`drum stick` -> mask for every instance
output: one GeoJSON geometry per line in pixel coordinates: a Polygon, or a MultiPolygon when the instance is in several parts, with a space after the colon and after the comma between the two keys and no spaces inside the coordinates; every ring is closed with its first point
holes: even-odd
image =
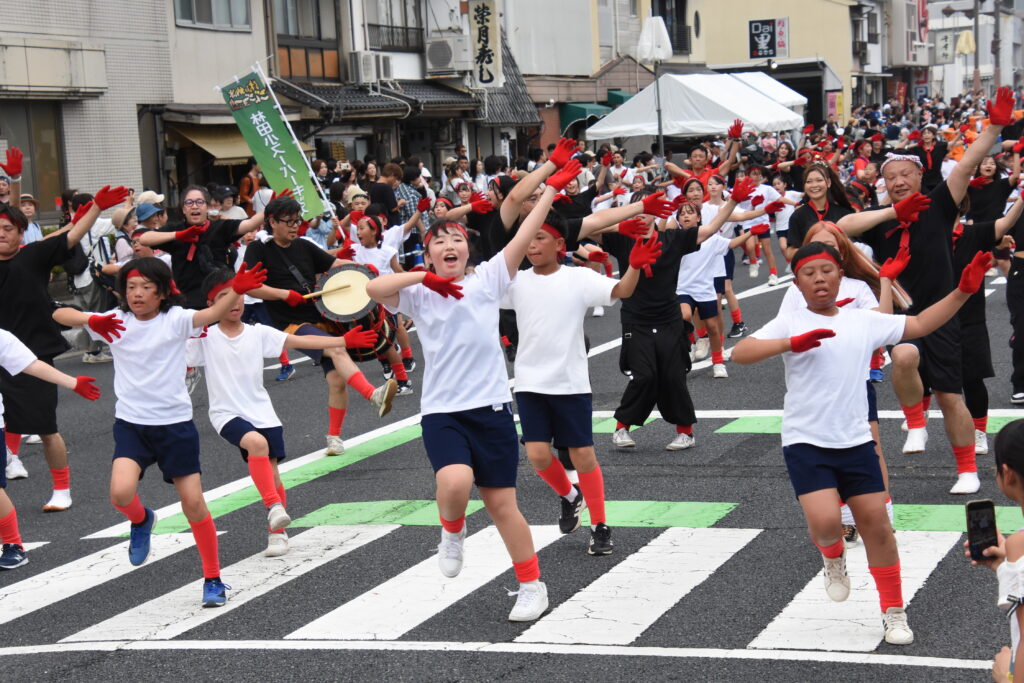
{"type": "Polygon", "coordinates": [[[303,296],[303,299],[309,300],[310,299],[328,294],[348,289],[351,285],[347,284],[343,284],[332,288],[320,291],[310,293],[303,296]]]}

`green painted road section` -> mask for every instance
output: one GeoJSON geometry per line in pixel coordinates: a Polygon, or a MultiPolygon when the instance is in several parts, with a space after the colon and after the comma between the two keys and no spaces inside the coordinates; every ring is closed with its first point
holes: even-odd
{"type": "MultiPolygon", "coordinates": [[[[593,418],[593,433],[598,434],[611,434],[615,432],[617,422],[613,416],[609,418],[593,418]]],[[[644,424],[645,425],[649,424],[658,418],[649,417],[644,424]]]]}
{"type": "Polygon", "coordinates": [[[715,433],[744,434],[780,434],[781,430],[782,420],[781,416],[753,416],[751,417],[743,417],[735,419],[729,422],[715,431],[715,433]]]}
{"type": "MultiPolygon", "coordinates": [[[[943,531],[966,532],[966,514],[964,505],[894,505],[894,527],[898,530],[925,531],[943,531]]],[[[1024,525],[1024,518],[1019,507],[1005,506],[996,506],[997,527],[1005,534],[1013,533],[1024,525]]]]}
{"type": "MultiPolygon", "coordinates": [[[[435,500],[392,500],[329,504],[293,521],[290,527],[303,527],[394,524],[410,526],[441,526],[435,500]]],[[[484,508],[482,501],[470,500],[465,514],[469,516],[484,508]]]]}
{"type": "MultiPolygon", "coordinates": [[[[630,501],[606,501],[606,519],[609,526],[614,527],[673,527],[706,528],[714,525],[736,507],[737,503],[705,502],[630,501]]],[[[582,519],[582,526],[590,526],[589,511],[585,510],[582,519]]]]}

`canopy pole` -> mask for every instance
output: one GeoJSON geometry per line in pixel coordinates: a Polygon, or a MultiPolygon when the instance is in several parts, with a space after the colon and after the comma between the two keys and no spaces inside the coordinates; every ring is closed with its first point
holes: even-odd
{"type": "Polygon", "coordinates": [[[666,156],[666,151],[664,146],[664,142],[662,122],[662,113],[660,93],[660,80],[659,75],[660,59],[654,63],[655,69],[656,101],[657,120],[658,128],[658,150],[663,160],[666,156]]]}

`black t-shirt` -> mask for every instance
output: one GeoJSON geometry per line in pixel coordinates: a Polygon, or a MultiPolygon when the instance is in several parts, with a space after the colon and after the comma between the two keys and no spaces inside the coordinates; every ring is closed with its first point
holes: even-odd
{"type": "MultiPolygon", "coordinates": [[[[206,308],[206,293],[201,291],[203,281],[210,272],[225,267],[233,269],[233,260],[231,256],[232,245],[237,239],[241,220],[226,219],[211,222],[209,227],[194,245],[190,243],[173,240],[160,246],[162,250],[171,255],[173,276],[176,284],[185,297],[187,307],[197,309],[206,308]]],[[[175,232],[188,228],[184,223],[162,228],[160,232],[175,232]]]]}
{"type": "MultiPolygon", "coordinates": [[[[662,325],[680,320],[680,312],[675,293],[682,256],[699,250],[697,239],[699,228],[695,228],[668,230],[657,233],[662,247],[662,254],[652,267],[652,277],[641,276],[635,291],[631,297],[622,300],[621,324],[662,325]]],[[[604,250],[613,255],[619,263],[620,272],[625,272],[629,262],[629,254],[636,241],[616,233],[608,233],[603,236],[604,250]]]]}
{"type": "MultiPolygon", "coordinates": [[[[989,251],[996,246],[995,231],[995,221],[983,221],[964,226],[962,234],[953,241],[953,275],[958,281],[964,269],[979,251],[989,251]]],[[[984,286],[978,289],[959,310],[958,315],[961,323],[985,323],[985,299],[984,286]]]]}
{"type": "MultiPolygon", "coordinates": [[[[248,267],[260,262],[267,271],[266,286],[309,293],[315,285],[317,276],[331,268],[336,258],[308,240],[298,238],[287,248],[282,247],[271,239],[266,242],[254,241],[247,247],[244,260],[248,267]],[[288,261],[296,268],[306,282],[301,282],[290,272],[288,261]]],[[[281,300],[266,300],[266,308],[275,326],[282,329],[293,323],[318,323],[324,320],[312,300],[293,308],[281,300]]]]}
{"type": "Polygon", "coordinates": [[[1013,189],[1008,178],[998,178],[980,188],[968,187],[968,196],[970,200],[970,212],[972,220],[976,223],[980,221],[994,221],[1003,216],[1007,200],[1013,189]]]}
{"type": "Polygon", "coordinates": [[[844,216],[851,214],[852,210],[846,207],[829,203],[821,218],[812,206],[805,202],[796,208],[789,218],[788,232],[786,236],[788,247],[802,247],[804,238],[811,227],[822,220],[835,223],[844,216]]]}
{"type": "Polygon", "coordinates": [[[49,276],[52,268],[65,262],[69,257],[67,233],[55,237],[31,243],[22,248],[14,257],[0,261],[0,327],[12,333],[39,357],[57,356],[69,348],[51,314],[53,310],[52,299],[48,292],[49,276]]]}
{"type": "Polygon", "coordinates": [[[388,184],[381,182],[374,182],[369,184],[367,192],[371,204],[378,204],[387,210],[388,220],[390,225],[395,225],[400,224],[397,200],[394,189],[388,184]]]}
{"type": "MultiPolygon", "coordinates": [[[[907,313],[916,314],[948,295],[955,285],[953,272],[951,234],[959,212],[944,181],[930,193],[931,204],[909,228],[911,260],[899,278],[899,282],[913,299],[913,305],[907,313]]],[[[862,241],[872,247],[875,260],[880,263],[897,255],[902,230],[897,229],[887,236],[888,232],[898,227],[898,222],[894,219],[884,222],[862,234],[862,241]]]]}
{"type": "Polygon", "coordinates": [[[943,140],[936,140],[931,150],[927,150],[921,145],[910,148],[909,152],[917,155],[921,160],[923,167],[922,187],[927,188],[933,188],[943,181],[941,170],[941,165],[948,152],[948,143],[943,140]]]}

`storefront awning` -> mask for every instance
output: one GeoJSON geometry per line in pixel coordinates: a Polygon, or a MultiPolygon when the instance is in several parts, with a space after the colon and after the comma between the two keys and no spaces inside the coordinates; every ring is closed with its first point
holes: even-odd
{"type": "Polygon", "coordinates": [[[560,113],[560,125],[563,132],[574,123],[580,121],[585,121],[593,117],[599,118],[604,116],[612,111],[611,107],[606,106],[594,103],[579,103],[573,102],[561,104],[560,113]]]}
{"type": "MultiPolygon", "coordinates": [[[[197,146],[213,156],[215,165],[236,165],[245,163],[252,155],[248,145],[238,129],[232,125],[198,125],[179,124],[169,126],[169,130],[197,146]]],[[[302,147],[305,152],[312,152],[314,148],[302,142],[302,147]]]]}
{"type": "Polygon", "coordinates": [[[633,94],[619,89],[607,89],[607,101],[609,106],[617,106],[623,104],[631,98],[633,97],[633,94]]]}

